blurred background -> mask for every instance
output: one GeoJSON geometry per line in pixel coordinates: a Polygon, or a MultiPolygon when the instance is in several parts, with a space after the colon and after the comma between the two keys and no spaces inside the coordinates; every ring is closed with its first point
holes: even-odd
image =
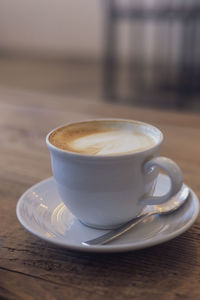
{"type": "Polygon", "coordinates": [[[0,0],[0,87],[11,89],[20,89],[49,94],[73,96],[83,99],[91,99],[95,101],[107,101],[148,107],[196,112],[200,112],[200,0],[194,0],[62,0],[0,0]]]}

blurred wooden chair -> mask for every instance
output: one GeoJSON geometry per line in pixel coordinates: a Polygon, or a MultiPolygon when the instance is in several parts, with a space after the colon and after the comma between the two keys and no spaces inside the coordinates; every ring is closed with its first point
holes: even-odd
{"type": "Polygon", "coordinates": [[[184,106],[188,103],[188,99],[200,93],[200,83],[199,85],[200,74],[200,4],[199,0],[170,0],[166,1],[150,0],[107,0],[105,4],[105,53],[103,81],[104,83],[103,89],[105,98],[111,101],[123,100],[132,101],[138,99],[138,101],[147,100],[158,98],[160,99],[166,96],[166,103],[169,95],[173,94],[173,104],[179,107],[184,106]],[[118,26],[123,19],[130,23],[128,74],[129,90],[128,94],[124,96],[119,94],[119,57],[117,53],[119,42],[118,26]],[[146,63],[146,59],[138,59],[134,52],[135,43],[141,50],[141,54],[144,49],[145,41],[149,23],[153,29],[151,32],[152,39],[153,53],[150,64],[150,78],[146,73],[146,63]],[[140,24],[142,29],[138,37],[135,33],[134,29],[136,24],[140,24]],[[161,59],[157,60],[159,50],[162,52],[163,43],[164,47],[161,59]]]}

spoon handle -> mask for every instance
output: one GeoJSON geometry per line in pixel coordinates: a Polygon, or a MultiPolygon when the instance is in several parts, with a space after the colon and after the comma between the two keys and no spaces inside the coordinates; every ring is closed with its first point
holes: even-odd
{"type": "Polygon", "coordinates": [[[117,228],[112,230],[105,234],[100,236],[100,237],[83,242],[81,243],[84,245],[90,246],[93,245],[102,245],[107,243],[115,239],[123,234],[134,227],[141,222],[147,217],[156,213],[158,212],[150,212],[139,216],[133,219],[117,228]]]}

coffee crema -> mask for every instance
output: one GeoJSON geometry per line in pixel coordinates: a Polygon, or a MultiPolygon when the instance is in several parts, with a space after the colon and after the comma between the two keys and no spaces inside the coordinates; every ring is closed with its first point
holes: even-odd
{"type": "Polygon", "coordinates": [[[68,125],[62,127],[57,129],[51,133],[49,139],[50,143],[60,149],[80,154],[100,156],[111,155],[116,155],[132,153],[144,150],[150,148],[155,145],[155,140],[150,136],[138,129],[141,127],[134,123],[122,121],[87,121],[89,122],[76,123],[68,125]]]}

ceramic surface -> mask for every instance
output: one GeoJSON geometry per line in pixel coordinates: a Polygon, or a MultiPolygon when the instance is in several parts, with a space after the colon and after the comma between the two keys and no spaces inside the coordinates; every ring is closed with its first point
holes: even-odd
{"type": "MultiPolygon", "coordinates": [[[[48,134],[46,139],[47,145],[50,151],[52,170],[59,194],[65,204],[75,217],[92,227],[108,229],[117,227],[138,215],[147,204],[157,204],[162,203],[178,192],[182,185],[182,173],[178,166],[171,160],[167,158],[159,156],[160,148],[163,140],[163,136],[160,130],[151,125],[136,121],[115,119],[115,122],[125,122],[132,124],[133,128],[146,134],[152,137],[155,143],[149,148],[139,151],[131,153],[116,155],[106,155],[100,156],[81,154],[63,150],[54,146],[50,143],[49,138],[52,132],[48,134]],[[166,172],[171,179],[171,184],[165,194],[157,198],[152,196],[157,179],[157,176],[160,168],[166,172]]],[[[107,119],[102,122],[110,122],[111,120],[107,119]]],[[[100,122],[103,120],[95,120],[95,122],[100,122]]],[[[87,123],[92,121],[83,121],[87,123]]]]}
{"type": "MultiPolygon", "coordinates": [[[[162,216],[153,216],[111,243],[107,245],[99,246],[86,246],[81,244],[82,242],[99,236],[106,232],[106,230],[100,230],[89,228],[78,221],[70,212],[61,200],[58,194],[55,183],[53,178],[49,178],[33,186],[22,195],[17,204],[17,217],[26,230],[38,237],[46,241],[69,249],[90,252],[120,252],[140,249],[156,245],[174,238],[188,229],[195,221],[199,212],[199,201],[192,189],[188,201],[178,211],[170,215],[162,216]]],[[[169,188],[169,178],[165,175],[161,174],[158,179],[155,194],[160,195],[166,192],[169,188]]]]}

